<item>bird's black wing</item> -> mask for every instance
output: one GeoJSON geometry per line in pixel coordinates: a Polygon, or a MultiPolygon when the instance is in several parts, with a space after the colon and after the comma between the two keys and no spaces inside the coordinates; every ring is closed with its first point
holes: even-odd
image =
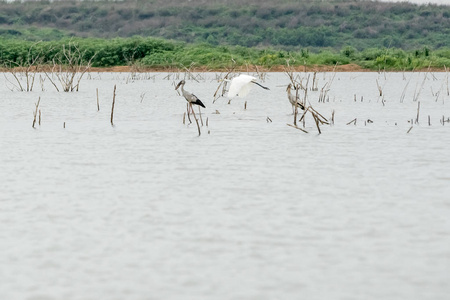
{"type": "Polygon", "coordinates": [[[200,107],[207,108],[205,106],[200,99],[196,98],[198,99],[194,102],[192,103],[200,106],[202,106],[200,107]]]}
{"type": "Polygon", "coordinates": [[[270,90],[268,87],[263,86],[260,84],[254,81],[250,81],[253,83],[263,88],[263,89],[270,90]]]}
{"type": "Polygon", "coordinates": [[[206,108],[204,104],[202,102],[196,95],[192,94],[193,98],[194,96],[196,100],[197,101],[193,102],[192,103],[200,106],[204,108],[206,108]]]}

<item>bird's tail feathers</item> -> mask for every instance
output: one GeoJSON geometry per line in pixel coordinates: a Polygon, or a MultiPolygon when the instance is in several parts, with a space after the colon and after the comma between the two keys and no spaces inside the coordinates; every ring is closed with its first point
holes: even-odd
{"type": "Polygon", "coordinates": [[[203,104],[201,100],[198,99],[194,102],[192,103],[200,106],[204,108],[206,108],[204,104],[203,104]]]}

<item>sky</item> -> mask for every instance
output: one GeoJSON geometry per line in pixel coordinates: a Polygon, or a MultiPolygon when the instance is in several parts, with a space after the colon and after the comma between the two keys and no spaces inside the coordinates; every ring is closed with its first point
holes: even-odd
{"type": "MultiPolygon", "coordinates": [[[[439,4],[444,5],[442,4],[449,5],[450,5],[450,0],[409,0],[407,1],[412,3],[419,4],[426,4],[430,3],[435,4],[439,4]]],[[[389,2],[403,2],[406,0],[380,0],[378,1],[389,2]]]]}

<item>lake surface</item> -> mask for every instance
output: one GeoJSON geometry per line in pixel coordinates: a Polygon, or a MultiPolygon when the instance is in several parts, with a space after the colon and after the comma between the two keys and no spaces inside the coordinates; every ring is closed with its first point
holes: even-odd
{"type": "MultiPolygon", "coordinates": [[[[450,123],[445,122],[450,116],[450,97],[448,93],[448,73],[374,73],[317,73],[319,91],[308,91],[308,102],[329,121],[334,110],[334,125],[322,125],[320,135],[310,114],[306,115],[305,133],[286,125],[293,123],[292,111],[285,92],[289,80],[285,73],[267,73],[263,83],[270,91],[255,86],[245,99],[213,99],[220,73],[194,73],[197,80],[187,79],[185,89],[195,93],[207,106],[202,111],[203,126],[199,137],[195,124],[182,124],[187,102],[173,88],[186,74],[156,73],[136,74],[136,79],[129,73],[89,73],[81,80],[79,93],[57,92],[48,79],[41,82],[38,74],[32,92],[15,92],[11,74],[0,74],[0,242],[0,299],[55,300],[142,299],[393,299],[445,300],[450,292],[450,123]],[[41,124],[32,128],[33,112],[40,96],[41,124]],[[320,90],[327,83],[331,84],[325,102],[318,102],[320,90]],[[116,88],[113,128],[110,122],[114,84],[116,88]],[[97,88],[100,108],[97,112],[97,88]]],[[[296,73],[305,83],[308,74],[296,73]]]]}

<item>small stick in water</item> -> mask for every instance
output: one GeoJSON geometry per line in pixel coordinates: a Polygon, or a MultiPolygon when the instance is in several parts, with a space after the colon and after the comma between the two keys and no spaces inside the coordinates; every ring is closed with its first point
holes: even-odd
{"type": "MultiPolygon", "coordinates": [[[[194,111],[194,109],[192,109],[192,112],[197,125],[199,136],[201,135],[201,132],[199,123],[194,111]]],[[[192,108],[192,104],[190,103],[189,104],[192,108]]]]}
{"type": "Polygon", "coordinates": [[[247,101],[245,101],[244,108],[245,111],[247,108],[247,101]]]}
{"type": "Polygon", "coordinates": [[[199,112],[199,117],[201,122],[201,126],[203,126],[202,114],[200,108],[200,106],[198,106],[199,112]]]}
{"type": "Polygon", "coordinates": [[[112,104],[111,115],[111,125],[114,126],[113,120],[114,108],[115,103],[115,99],[116,93],[115,95],[116,89],[116,85],[114,85],[113,98],[112,104]]]}
{"type": "Polygon", "coordinates": [[[354,119],[346,124],[347,125],[352,124],[350,123],[354,123],[355,126],[356,124],[357,118],[354,119]]]}
{"type": "Polygon", "coordinates": [[[413,126],[411,126],[407,132],[408,133],[412,130],[413,126]]]}
{"type": "Polygon", "coordinates": [[[99,112],[99,101],[98,92],[98,88],[96,89],[97,103],[97,109],[99,112]]]}
{"type": "Polygon", "coordinates": [[[34,113],[34,117],[32,125],[32,128],[35,128],[36,119],[38,111],[38,109],[40,101],[40,97],[39,96],[38,102],[36,104],[36,109],[34,113]]]}
{"type": "Polygon", "coordinates": [[[288,124],[287,125],[289,126],[297,129],[305,133],[309,133],[307,131],[301,128],[294,125],[288,124]]]}
{"type": "Polygon", "coordinates": [[[418,101],[418,105],[417,112],[416,121],[415,121],[417,125],[419,123],[419,119],[420,107],[420,101],[418,101]]]}

